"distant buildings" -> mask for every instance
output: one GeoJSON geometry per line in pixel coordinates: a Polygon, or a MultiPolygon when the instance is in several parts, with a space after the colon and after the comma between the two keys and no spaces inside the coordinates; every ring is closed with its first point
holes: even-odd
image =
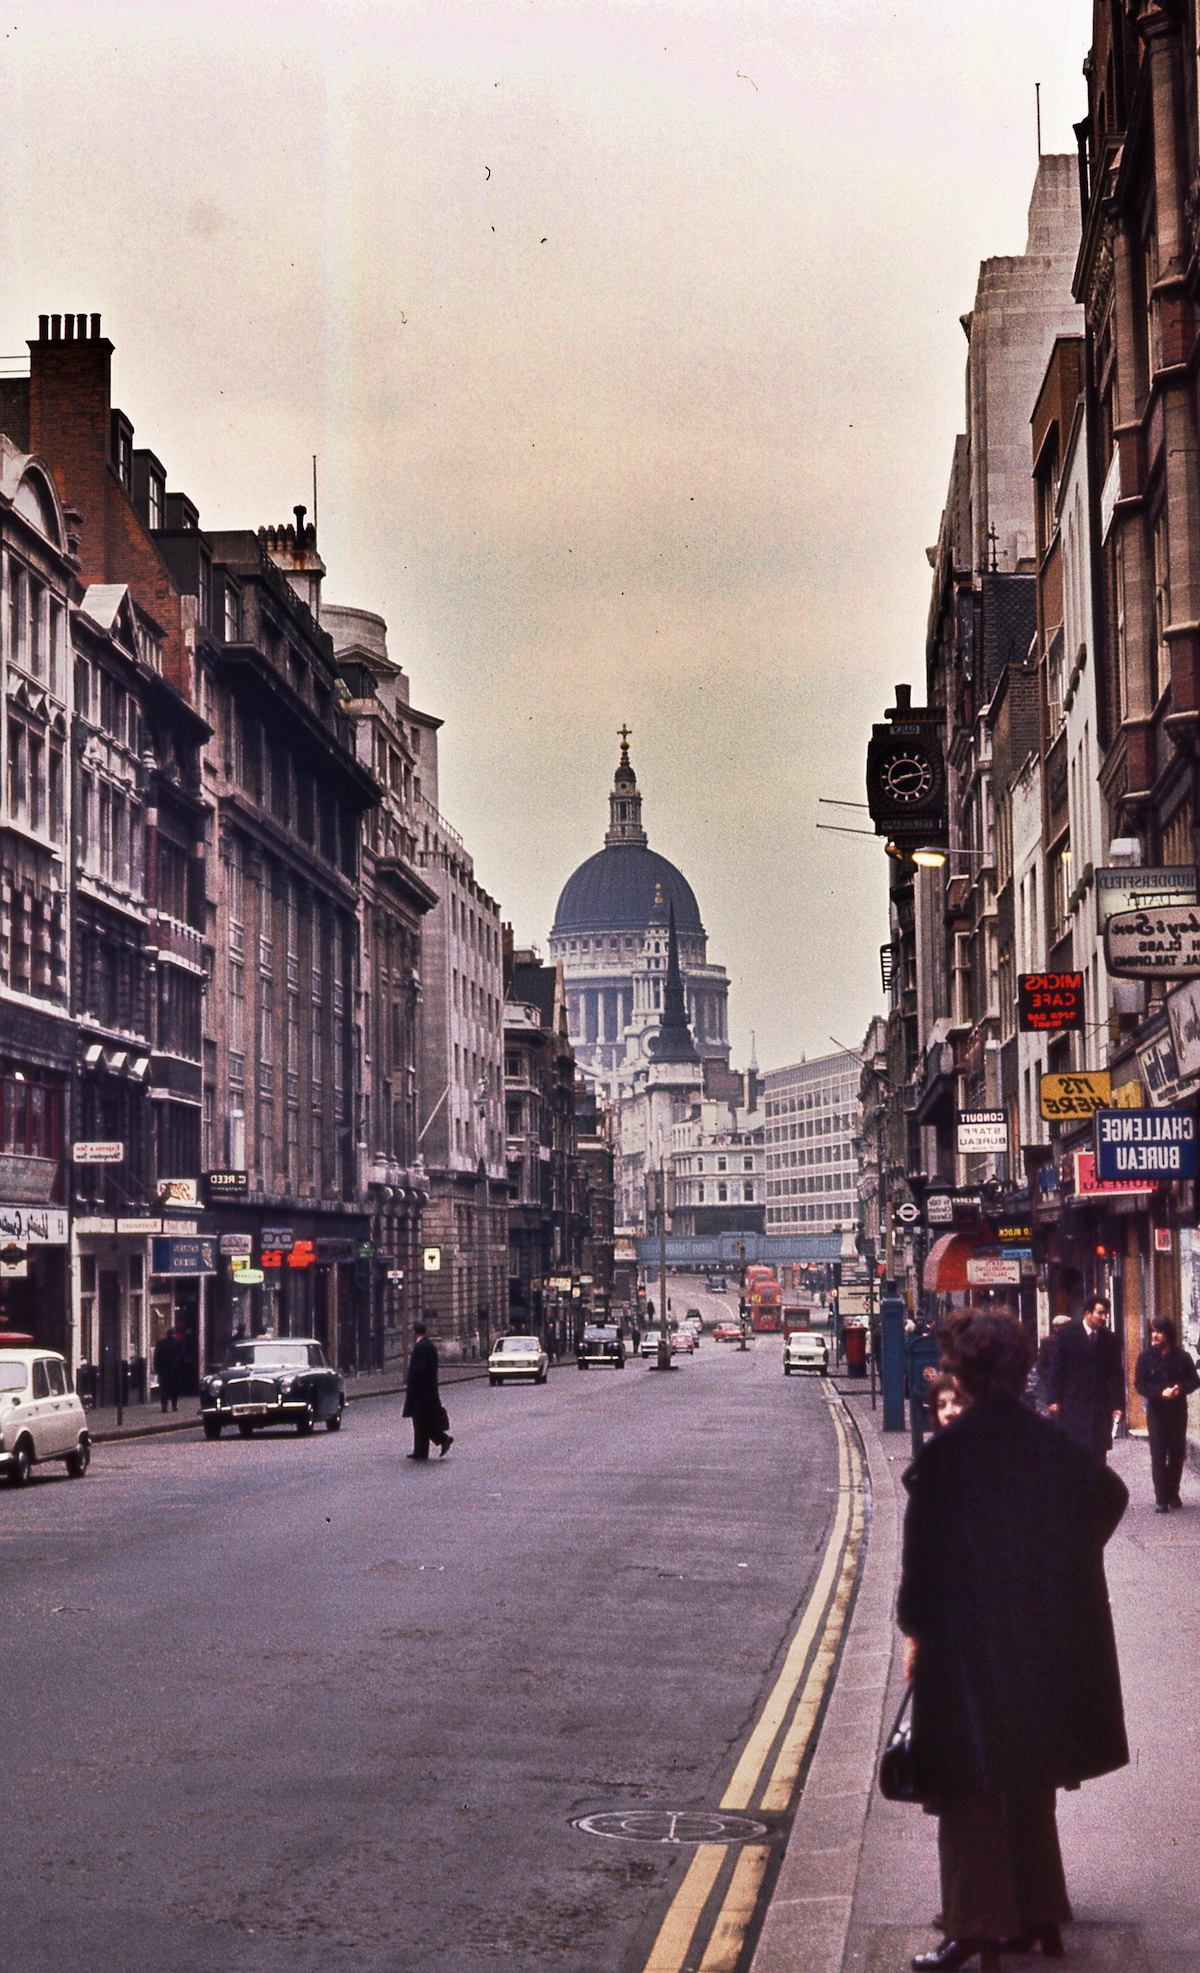
{"type": "Polygon", "coordinates": [[[840,1230],[853,1232],[858,1223],[858,1110],[859,1058],[847,1050],[764,1073],[761,1079],[765,1168],[765,1230],[767,1234],[827,1234],[840,1230]]]}

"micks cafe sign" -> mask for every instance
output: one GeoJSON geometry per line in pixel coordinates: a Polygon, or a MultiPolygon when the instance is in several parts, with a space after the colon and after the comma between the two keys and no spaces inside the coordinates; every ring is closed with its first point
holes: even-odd
{"type": "Polygon", "coordinates": [[[1049,972],[1018,975],[1018,1027],[1021,1032],[1051,1032],[1082,1031],[1085,1025],[1084,976],[1081,972],[1049,972]]]}

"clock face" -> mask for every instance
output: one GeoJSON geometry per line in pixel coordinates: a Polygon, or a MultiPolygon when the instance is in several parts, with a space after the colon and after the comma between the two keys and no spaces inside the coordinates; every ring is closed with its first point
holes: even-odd
{"type": "Polygon", "coordinates": [[[879,761],[877,770],[879,786],[888,798],[900,806],[914,806],[927,801],[933,791],[935,780],[933,765],[928,755],[916,745],[905,745],[888,751],[879,761]]]}

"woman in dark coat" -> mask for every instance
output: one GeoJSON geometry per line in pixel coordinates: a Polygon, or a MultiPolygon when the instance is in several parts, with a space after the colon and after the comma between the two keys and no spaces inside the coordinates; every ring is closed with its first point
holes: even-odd
{"type": "Polygon", "coordinates": [[[1119,1478],[1019,1401],[1032,1354],[1023,1330],[1008,1316],[971,1311],[948,1336],[944,1361],[971,1401],[963,1415],[926,1443],[909,1471],[898,1620],[908,1639],[913,1694],[912,1755],[918,1798],[938,1815],[945,1944],[912,1960],[914,1968],[956,1968],[979,1952],[983,1967],[996,1967],[1000,1945],[1061,1956],[1060,1925],[1071,1917],[1056,1832],[1055,1792],[1124,1765],[1128,1758],[1118,1666],[1103,1563],[1103,1547],[1121,1518],[1129,1495],[1119,1478]]]}
{"type": "Polygon", "coordinates": [[[1164,1316],[1153,1319],[1150,1329],[1150,1347],[1140,1354],[1135,1372],[1135,1387],[1145,1402],[1156,1511],[1163,1513],[1182,1506],[1180,1488],[1186,1451],[1187,1397],[1200,1386],[1200,1378],[1190,1355],[1178,1345],[1173,1321],[1164,1316]]]}

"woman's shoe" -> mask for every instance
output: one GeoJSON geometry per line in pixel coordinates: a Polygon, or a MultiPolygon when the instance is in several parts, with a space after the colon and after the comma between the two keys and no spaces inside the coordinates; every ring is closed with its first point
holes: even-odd
{"type": "Polygon", "coordinates": [[[961,1940],[947,1939],[941,1947],[913,1957],[911,1963],[914,1973],[952,1973],[978,1954],[982,1973],[998,1973],[1000,1944],[995,1940],[965,1939],[961,1940]]]}

